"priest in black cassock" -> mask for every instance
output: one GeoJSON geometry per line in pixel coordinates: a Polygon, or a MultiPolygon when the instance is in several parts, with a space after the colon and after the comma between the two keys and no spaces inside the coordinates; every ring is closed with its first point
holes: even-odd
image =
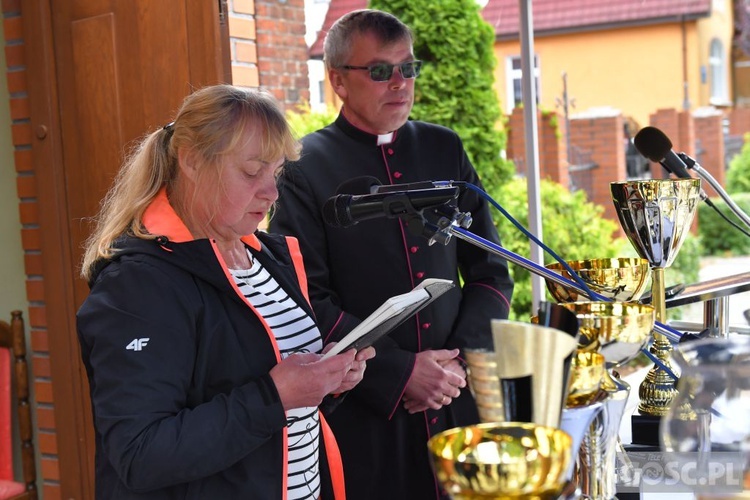
{"type": "MultiPolygon", "coordinates": [[[[270,230],[299,237],[309,281],[310,297],[324,341],[337,341],[391,296],[407,292],[426,278],[451,279],[458,285],[376,344],[376,357],[370,360],[363,380],[328,418],[342,452],[348,499],[427,499],[445,497],[432,472],[426,442],[441,430],[479,422],[476,407],[467,385],[461,351],[465,348],[492,348],[490,320],[507,318],[513,287],[506,261],[456,237],[447,245],[428,245],[427,239],[412,234],[401,219],[380,218],[361,222],[349,228],[336,228],[325,223],[320,210],[340,187],[361,190],[345,194],[368,194],[358,179],[367,176],[387,185],[432,180],[456,180],[481,185],[457,134],[443,126],[408,120],[413,103],[415,81],[422,64],[414,58],[412,31],[392,15],[376,10],[359,10],[344,15],[330,29],[325,42],[325,62],[332,87],[344,103],[336,122],[304,138],[300,160],[287,166],[279,180],[280,197],[270,223],[270,230]]],[[[472,213],[471,232],[496,243],[500,243],[487,203],[469,189],[459,195],[459,210],[472,213]]]]}

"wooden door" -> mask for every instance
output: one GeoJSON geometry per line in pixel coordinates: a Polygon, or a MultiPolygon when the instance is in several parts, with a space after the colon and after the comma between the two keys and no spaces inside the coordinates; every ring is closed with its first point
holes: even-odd
{"type": "MultiPolygon", "coordinates": [[[[94,215],[129,147],[136,139],[171,120],[184,97],[197,87],[230,80],[226,0],[26,0],[22,3],[29,81],[35,174],[38,185],[45,294],[45,313],[49,346],[61,499],[93,499],[93,432],[86,379],[75,331],[75,312],[87,295],[87,286],[78,276],[82,244],[90,230],[89,218],[94,215]]],[[[46,480],[57,474],[44,471],[46,480]]]]}

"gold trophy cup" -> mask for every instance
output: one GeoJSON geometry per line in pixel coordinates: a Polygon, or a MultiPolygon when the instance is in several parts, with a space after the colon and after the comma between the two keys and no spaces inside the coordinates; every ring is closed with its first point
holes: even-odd
{"type": "MultiPolygon", "coordinates": [[[[652,275],[652,301],[657,322],[665,321],[666,313],[664,271],[674,260],[692,224],[700,197],[700,179],[663,179],[622,182],[614,182],[610,184],[612,198],[622,227],[639,256],[649,261],[652,275]]],[[[666,413],[677,393],[675,380],[656,363],[639,388],[640,403],[638,409],[642,416],[661,417],[666,413]]],[[[654,332],[654,339],[650,351],[665,367],[671,370],[670,357],[672,346],[664,335],[654,332]]],[[[653,439],[644,437],[643,444],[658,444],[658,433],[644,432],[643,436],[654,434],[653,439]]],[[[658,429],[658,417],[655,422],[644,424],[644,429],[658,429]]],[[[633,428],[633,441],[637,442],[640,432],[633,428]]]]}
{"type": "MultiPolygon", "coordinates": [[[[614,301],[623,302],[635,301],[639,299],[648,286],[650,274],[650,264],[648,260],[640,258],[600,258],[592,259],[566,261],[568,265],[592,291],[614,301]]],[[[547,289],[557,302],[572,302],[588,299],[576,290],[562,285],[550,280],[546,280],[547,289]]],[[[561,263],[552,263],[544,266],[560,274],[565,278],[572,280],[572,276],[561,263]]]]}

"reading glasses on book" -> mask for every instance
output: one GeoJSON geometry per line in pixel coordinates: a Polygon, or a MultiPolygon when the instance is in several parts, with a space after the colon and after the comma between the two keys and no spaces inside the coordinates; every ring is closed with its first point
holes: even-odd
{"type": "Polygon", "coordinates": [[[399,68],[401,75],[404,79],[414,79],[419,76],[422,64],[421,60],[415,60],[397,64],[380,63],[367,66],[357,66],[347,65],[341,66],[342,69],[353,70],[367,70],[372,81],[379,82],[384,82],[391,79],[395,67],[399,68]]]}

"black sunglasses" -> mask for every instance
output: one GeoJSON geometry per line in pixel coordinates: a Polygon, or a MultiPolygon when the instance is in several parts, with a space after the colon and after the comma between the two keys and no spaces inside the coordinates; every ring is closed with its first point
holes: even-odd
{"type": "Polygon", "coordinates": [[[408,79],[414,79],[419,76],[422,63],[420,60],[416,60],[397,64],[392,64],[380,63],[369,66],[355,66],[345,65],[340,67],[349,70],[367,70],[371,79],[376,82],[384,82],[390,80],[393,74],[394,68],[398,67],[403,78],[408,79]]]}

